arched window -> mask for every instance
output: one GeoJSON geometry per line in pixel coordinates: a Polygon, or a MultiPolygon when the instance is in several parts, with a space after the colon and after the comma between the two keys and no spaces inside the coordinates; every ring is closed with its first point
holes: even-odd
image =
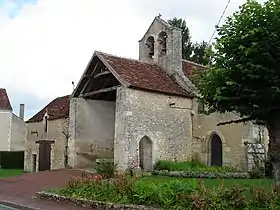
{"type": "Polygon", "coordinates": [[[159,48],[159,55],[161,56],[166,54],[167,48],[166,49],[167,36],[166,32],[162,31],[163,32],[160,32],[158,36],[159,48]]]}
{"type": "Polygon", "coordinates": [[[146,45],[148,49],[148,54],[150,58],[153,58],[154,54],[154,45],[155,41],[153,36],[150,36],[146,41],[146,45]]]}

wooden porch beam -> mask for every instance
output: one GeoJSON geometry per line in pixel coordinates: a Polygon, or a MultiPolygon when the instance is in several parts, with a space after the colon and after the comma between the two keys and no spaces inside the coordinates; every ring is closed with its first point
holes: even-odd
{"type": "Polygon", "coordinates": [[[105,75],[111,74],[111,72],[107,70],[96,74],[94,77],[94,79],[99,77],[105,75]]]}
{"type": "Polygon", "coordinates": [[[106,88],[93,91],[88,93],[82,94],[82,97],[88,97],[101,93],[113,91],[122,86],[120,85],[115,86],[106,88]]]}
{"type": "Polygon", "coordinates": [[[88,86],[91,80],[91,78],[94,74],[94,73],[97,69],[99,65],[99,59],[94,67],[93,71],[92,71],[91,75],[84,75],[85,78],[87,78],[87,81],[80,93],[80,97],[81,96],[88,86]]]}

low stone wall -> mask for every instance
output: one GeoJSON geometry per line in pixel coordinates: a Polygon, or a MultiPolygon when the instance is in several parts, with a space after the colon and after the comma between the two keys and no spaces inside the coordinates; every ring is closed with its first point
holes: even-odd
{"type": "Polygon", "coordinates": [[[132,210],[161,210],[151,207],[149,207],[137,205],[131,205],[117,204],[104,202],[94,201],[78,198],[68,197],[55,194],[42,191],[44,192],[40,192],[36,193],[36,198],[42,199],[45,200],[49,200],[58,202],[62,202],[86,208],[91,208],[101,210],[105,209],[120,210],[125,210],[123,209],[132,210]]]}

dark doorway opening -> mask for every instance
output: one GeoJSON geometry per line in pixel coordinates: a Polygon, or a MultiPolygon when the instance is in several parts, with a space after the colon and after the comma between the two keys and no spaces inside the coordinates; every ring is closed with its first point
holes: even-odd
{"type": "Polygon", "coordinates": [[[33,164],[32,171],[35,172],[36,172],[37,160],[37,155],[35,154],[33,154],[33,164]]]}
{"type": "Polygon", "coordinates": [[[24,169],[24,151],[11,151],[13,152],[7,151],[4,151],[0,152],[0,164],[2,168],[9,169],[24,169]]]}
{"type": "Polygon", "coordinates": [[[53,142],[55,141],[42,140],[35,142],[39,144],[39,162],[38,171],[41,171],[50,170],[51,166],[51,144],[55,143],[53,142]]]}
{"type": "Polygon", "coordinates": [[[221,139],[217,134],[213,134],[211,137],[210,142],[211,140],[211,165],[216,166],[222,166],[223,162],[223,158],[222,143],[221,139]]]}

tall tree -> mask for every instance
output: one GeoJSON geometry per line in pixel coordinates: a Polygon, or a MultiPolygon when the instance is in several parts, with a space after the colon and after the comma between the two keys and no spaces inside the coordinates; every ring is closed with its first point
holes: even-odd
{"type": "Polygon", "coordinates": [[[207,65],[210,63],[211,49],[212,48],[207,45],[207,42],[203,41],[200,43],[192,43],[189,29],[186,24],[186,21],[181,18],[176,18],[176,17],[168,21],[168,23],[173,26],[181,29],[182,31],[182,58],[188,60],[198,63],[198,64],[207,65]]]}
{"type": "Polygon", "coordinates": [[[193,53],[190,59],[190,60],[199,64],[206,65],[211,65],[211,61],[212,47],[207,45],[209,44],[208,43],[204,41],[200,42],[202,43],[197,43],[193,44],[193,53]]]}
{"type": "Polygon", "coordinates": [[[240,9],[231,16],[227,18],[225,24],[218,28],[218,37],[213,56],[214,62],[213,67],[202,74],[198,83],[198,89],[202,95],[202,99],[211,110],[222,113],[235,111],[241,115],[242,119],[234,121],[222,123],[222,124],[243,122],[253,120],[260,122],[267,126],[270,141],[269,146],[270,154],[275,174],[276,186],[280,187],[280,0],[267,0],[263,5],[254,0],[248,0],[240,9]]]}
{"type": "Polygon", "coordinates": [[[168,23],[173,26],[181,29],[182,31],[182,58],[188,60],[190,59],[193,51],[193,46],[191,41],[191,37],[190,34],[189,29],[186,24],[186,21],[180,18],[176,18],[176,17],[171,20],[168,20],[168,23]]]}

